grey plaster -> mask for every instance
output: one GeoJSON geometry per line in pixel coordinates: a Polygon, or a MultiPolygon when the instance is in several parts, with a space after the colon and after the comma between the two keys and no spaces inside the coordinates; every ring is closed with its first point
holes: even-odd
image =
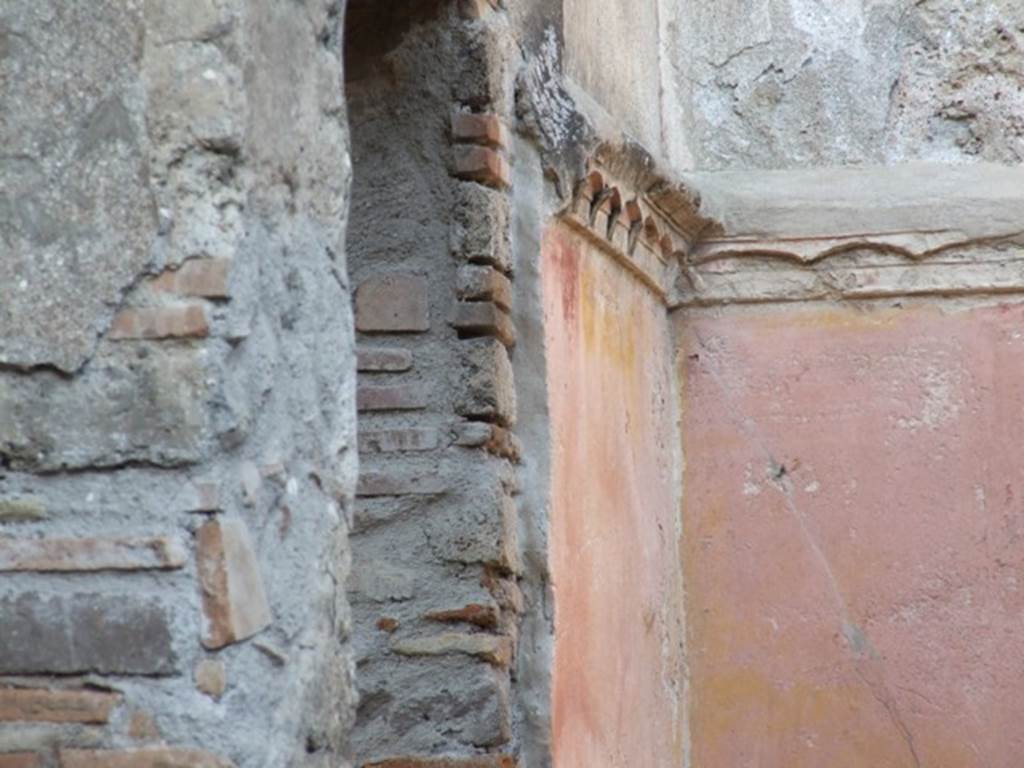
{"type": "Polygon", "coordinates": [[[826,3],[810,0],[703,0],[682,5],[679,45],[674,45],[668,74],[683,103],[676,126],[687,133],[694,167],[704,169],[894,163],[915,159],[948,162],[988,161],[1013,164],[1024,158],[1024,130],[1020,121],[1024,76],[1024,7],[1014,0],[840,0],[826,3]]]}

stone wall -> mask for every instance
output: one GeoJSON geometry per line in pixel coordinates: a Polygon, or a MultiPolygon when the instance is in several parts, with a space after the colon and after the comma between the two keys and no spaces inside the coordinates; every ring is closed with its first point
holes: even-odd
{"type": "Polygon", "coordinates": [[[15,2],[0,8],[0,147],[0,627],[0,764],[17,766],[340,765],[354,703],[343,593],[356,466],[354,353],[344,251],[349,172],[340,54],[340,2],[306,2],[299,13],[276,2],[15,2]]]}
{"type": "Polygon", "coordinates": [[[959,163],[980,160],[1018,164],[1024,157],[1024,128],[1019,117],[1024,109],[1024,7],[1015,0],[933,0],[897,2],[786,0],[699,0],[683,4],[677,42],[671,45],[673,64],[670,79],[684,96],[676,127],[686,133],[694,167],[704,169],[756,167],[767,168],[902,162],[914,159],[959,163]]]}

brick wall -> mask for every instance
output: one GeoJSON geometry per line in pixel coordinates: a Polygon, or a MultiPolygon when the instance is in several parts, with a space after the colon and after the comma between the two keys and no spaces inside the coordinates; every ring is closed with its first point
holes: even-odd
{"type": "MultiPolygon", "coordinates": [[[[358,763],[377,767],[494,768],[513,765],[511,678],[521,606],[516,511],[516,402],[511,363],[517,337],[510,316],[514,267],[509,236],[510,136],[508,128],[511,94],[505,79],[505,13],[486,3],[438,4],[426,19],[418,18],[393,50],[376,50],[351,65],[354,77],[347,83],[354,152],[353,220],[350,241],[359,361],[358,389],[360,472],[354,531],[354,560],[349,586],[353,609],[361,702],[353,742],[358,763]]],[[[358,28],[377,23],[362,12],[350,20],[358,28]]],[[[390,18],[394,25],[411,23],[400,9],[390,18]]],[[[378,28],[380,40],[399,38],[378,28]]]]}
{"type": "Polygon", "coordinates": [[[338,587],[348,560],[347,530],[355,484],[355,368],[343,249],[348,174],[341,83],[339,2],[311,2],[305,15],[288,13],[272,2],[53,4],[15,1],[0,8],[0,71],[6,84],[0,144],[18,160],[0,163],[0,451],[0,765],[48,768],[341,764],[354,697],[345,638],[349,610],[338,587]]]}

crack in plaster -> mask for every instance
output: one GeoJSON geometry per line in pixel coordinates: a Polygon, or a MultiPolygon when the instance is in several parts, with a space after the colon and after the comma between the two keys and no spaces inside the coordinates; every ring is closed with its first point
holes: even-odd
{"type": "Polygon", "coordinates": [[[906,746],[916,768],[922,768],[912,734],[904,719],[884,678],[883,661],[860,627],[852,621],[849,606],[825,552],[819,543],[804,512],[795,501],[793,484],[786,467],[775,459],[766,438],[755,420],[743,415],[733,388],[726,382],[718,365],[716,345],[709,344],[697,330],[692,331],[701,352],[705,367],[726,402],[728,417],[760,452],[770,470],[769,477],[770,483],[782,496],[788,513],[798,524],[802,539],[826,578],[841,621],[840,630],[853,659],[853,670],[871,694],[885,710],[901,740],[906,746]]]}

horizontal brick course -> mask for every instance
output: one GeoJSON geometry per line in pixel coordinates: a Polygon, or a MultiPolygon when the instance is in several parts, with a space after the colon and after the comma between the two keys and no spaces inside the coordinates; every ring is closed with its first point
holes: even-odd
{"type": "Polygon", "coordinates": [[[493,302],[472,302],[464,301],[458,303],[452,325],[464,336],[493,336],[509,347],[514,346],[516,338],[515,329],[510,317],[493,302]]]}
{"type": "Polygon", "coordinates": [[[508,147],[508,131],[497,115],[489,113],[479,114],[460,112],[454,114],[452,120],[452,136],[455,141],[476,143],[503,149],[508,147]]]}
{"type": "Polygon", "coordinates": [[[15,753],[0,753],[0,768],[43,768],[43,757],[37,753],[23,752],[15,753]]]}
{"type": "Polygon", "coordinates": [[[427,474],[421,475],[397,474],[375,471],[361,471],[357,487],[357,495],[363,497],[414,495],[433,495],[443,493],[448,490],[448,482],[434,474],[427,474]]]}
{"type": "Polygon", "coordinates": [[[389,274],[366,279],[358,286],[355,296],[355,315],[356,329],[361,332],[383,333],[422,332],[430,328],[427,286],[426,279],[418,275],[402,274],[389,274]]]}
{"type": "Polygon", "coordinates": [[[512,302],[512,288],[511,281],[502,273],[487,265],[477,265],[471,264],[463,267],[459,270],[457,278],[457,296],[461,299],[471,301],[492,301],[506,311],[511,310],[512,302]]]}
{"type": "Polygon", "coordinates": [[[507,667],[511,661],[512,653],[512,641],[509,637],[487,634],[470,634],[450,632],[428,637],[392,641],[391,648],[394,653],[407,656],[435,656],[456,653],[474,656],[496,666],[507,667]]]}
{"type": "Polygon", "coordinates": [[[357,406],[359,411],[419,410],[426,407],[426,396],[423,385],[359,385],[357,392],[357,406]]]}
{"type": "Polygon", "coordinates": [[[116,315],[109,336],[113,340],[150,340],[170,338],[203,338],[209,335],[209,325],[205,308],[199,304],[187,304],[177,306],[155,307],[123,310],[116,315]]]}
{"type": "Polygon", "coordinates": [[[207,752],[189,749],[157,748],[133,750],[89,750],[67,749],[59,752],[59,768],[234,768],[234,764],[230,761],[207,752]]]}
{"type": "Polygon", "coordinates": [[[0,721],[102,724],[108,722],[113,709],[121,699],[120,694],[97,691],[79,690],[61,690],[10,688],[0,688],[0,721]]]}
{"type": "Polygon", "coordinates": [[[73,572],[77,571],[179,569],[187,562],[187,552],[181,540],[168,537],[148,538],[21,539],[0,538],[0,571],[73,572]]]}
{"type": "Polygon", "coordinates": [[[455,176],[459,178],[478,182],[497,189],[505,189],[511,185],[511,171],[507,160],[497,151],[488,147],[474,146],[456,146],[455,151],[455,176]]]}
{"type": "Polygon", "coordinates": [[[413,360],[412,354],[409,350],[377,347],[358,347],[357,352],[357,369],[361,372],[403,372],[412,368],[413,360]]]}
{"type": "Polygon", "coordinates": [[[439,446],[439,435],[438,430],[425,428],[365,430],[360,431],[358,439],[360,451],[368,453],[374,452],[383,453],[390,452],[425,451],[434,449],[439,446]]]}
{"type": "Polygon", "coordinates": [[[149,284],[154,290],[186,296],[220,299],[228,298],[228,274],[231,263],[229,259],[219,258],[190,259],[175,270],[166,270],[149,284]]]}
{"type": "Polygon", "coordinates": [[[400,757],[364,764],[363,768],[516,768],[516,760],[510,755],[483,755],[470,757],[400,757]]]}

